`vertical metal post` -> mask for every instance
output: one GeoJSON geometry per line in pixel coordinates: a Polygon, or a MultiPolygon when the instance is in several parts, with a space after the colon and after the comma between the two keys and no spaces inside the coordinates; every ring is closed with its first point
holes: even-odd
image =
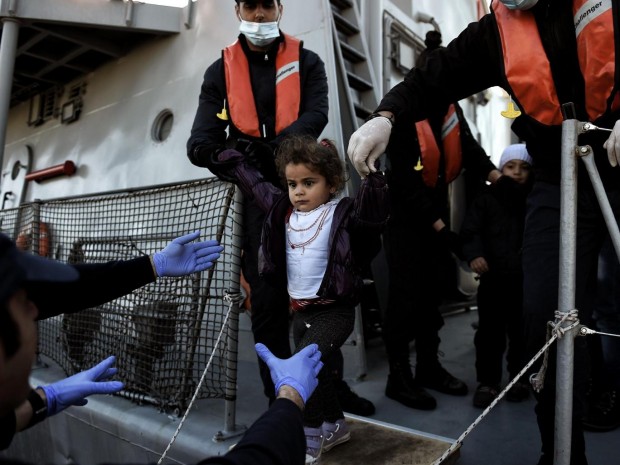
{"type": "Polygon", "coordinates": [[[6,17],[2,19],[2,35],[0,43],[0,171],[3,166],[3,161],[10,103],[13,74],[18,40],[19,28],[19,23],[16,18],[6,17]]]}
{"type": "MultiPolygon", "coordinates": [[[[572,115],[562,123],[561,170],[561,185],[559,267],[558,309],[562,314],[575,310],[576,240],[576,216],[577,206],[576,202],[577,186],[577,151],[578,122],[572,115]]],[[[569,465],[571,454],[574,348],[574,338],[578,328],[574,328],[558,340],[557,347],[555,422],[554,443],[554,465],[569,465]]],[[[572,322],[564,321],[563,327],[569,326],[572,322]]]]}
{"type": "MultiPolygon", "coordinates": [[[[235,431],[236,425],[236,393],[238,352],[239,312],[240,301],[232,301],[232,308],[228,323],[228,340],[226,359],[225,415],[224,433],[229,433],[235,431]]],[[[241,254],[243,234],[242,228],[243,200],[243,196],[239,188],[235,189],[232,235],[232,248],[233,252],[229,285],[229,294],[237,295],[240,291],[241,254]]]]}
{"type": "Polygon", "coordinates": [[[617,256],[620,260],[620,230],[609,201],[596,166],[591,148],[587,146],[581,149],[582,154],[581,158],[585,165],[590,178],[606,224],[617,256]]]}
{"type": "Polygon", "coordinates": [[[193,27],[195,19],[195,1],[197,0],[188,0],[188,1],[185,12],[186,14],[184,24],[187,29],[191,29],[193,27]]]}

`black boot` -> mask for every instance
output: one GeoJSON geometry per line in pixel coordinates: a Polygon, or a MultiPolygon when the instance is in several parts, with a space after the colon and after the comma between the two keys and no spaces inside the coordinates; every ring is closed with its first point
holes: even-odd
{"type": "Polygon", "coordinates": [[[416,380],[420,385],[430,389],[433,389],[446,394],[458,396],[465,396],[468,392],[468,388],[465,383],[452,375],[438,363],[430,366],[422,367],[419,364],[416,370],[416,380]]]}
{"type": "Polygon", "coordinates": [[[390,363],[390,371],[385,391],[386,396],[408,407],[423,410],[432,410],[436,408],[436,400],[427,392],[414,380],[409,363],[390,363]]]}
{"type": "Polygon", "coordinates": [[[334,383],[336,387],[337,397],[343,411],[362,416],[369,416],[375,414],[375,406],[370,400],[363,398],[354,392],[344,380],[335,380],[334,383]]]}

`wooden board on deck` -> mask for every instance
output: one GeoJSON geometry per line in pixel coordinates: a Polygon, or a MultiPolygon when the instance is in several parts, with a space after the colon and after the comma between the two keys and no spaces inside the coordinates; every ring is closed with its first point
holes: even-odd
{"type": "MultiPolygon", "coordinates": [[[[351,433],[351,440],[332,449],[321,456],[321,465],[432,465],[451,445],[450,440],[419,432],[360,417],[352,417],[347,414],[347,420],[351,433]]],[[[456,463],[460,454],[458,448],[441,465],[452,465],[456,463]]]]}

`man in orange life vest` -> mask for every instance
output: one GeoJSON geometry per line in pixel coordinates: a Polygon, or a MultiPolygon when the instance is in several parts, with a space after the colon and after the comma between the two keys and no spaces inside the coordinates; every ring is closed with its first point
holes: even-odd
{"type": "MultiPolygon", "coordinates": [[[[199,99],[199,104],[187,147],[187,154],[193,164],[207,168],[221,179],[228,181],[221,171],[217,154],[228,148],[233,148],[244,154],[261,172],[264,178],[282,188],[274,163],[274,151],[283,137],[292,134],[307,134],[317,138],[326,126],[328,119],[328,87],[324,64],[317,54],[303,47],[301,41],[280,31],[279,24],[284,8],[279,0],[235,1],[235,15],[240,23],[240,35],[234,43],[223,50],[222,57],[213,63],[206,71],[199,99]]],[[[258,251],[264,216],[261,210],[251,202],[245,202],[243,223],[244,235],[242,267],[244,276],[251,288],[252,329],[255,341],[263,343],[279,358],[290,358],[288,296],[286,288],[278,289],[258,278],[258,251]]],[[[344,396],[358,409],[346,409],[355,413],[367,415],[374,412],[374,406],[351,391],[341,379],[339,397],[344,396]]],[[[273,402],[274,390],[269,371],[265,364],[259,360],[260,369],[266,395],[273,402]]],[[[342,361],[325,361],[329,368],[342,361]]],[[[336,370],[341,377],[342,368],[338,366],[336,370]]]]}
{"type": "MultiPolygon", "coordinates": [[[[436,400],[424,388],[430,388],[450,395],[466,395],[468,391],[466,384],[449,373],[438,361],[439,331],[444,322],[439,310],[446,268],[455,269],[451,251],[460,256],[458,235],[446,225],[448,214],[447,202],[448,186],[461,172],[462,168],[484,180],[498,178],[500,174],[471,133],[458,103],[431,109],[428,118],[415,124],[416,131],[412,131],[413,123],[397,124],[393,131],[387,151],[390,166],[388,176],[391,193],[391,214],[384,238],[384,243],[389,272],[389,292],[383,327],[383,335],[390,367],[386,389],[387,396],[411,408],[427,410],[436,408],[436,400]],[[416,376],[414,380],[409,363],[409,343],[415,339],[416,355],[416,376]]],[[[426,36],[426,49],[417,60],[417,66],[422,66],[427,56],[440,47],[442,35],[436,31],[429,31],[426,36]]]]}
{"type": "MultiPolygon", "coordinates": [[[[528,357],[544,346],[548,320],[553,322],[558,303],[559,263],[561,130],[561,104],[573,102],[577,120],[591,122],[600,127],[613,128],[612,134],[594,130],[579,136],[579,145],[590,144],[605,189],[617,218],[620,213],[620,112],[618,64],[620,33],[617,29],[620,7],[616,0],[593,2],[582,0],[493,0],[490,13],[470,25],[443,50],[434,52],[423,68],[413,70],[384,97],[376,111],[382,115],[367,122],[351,137],[348,152],[357,170],[363,174],[374,168],[374,159],[384,151],[389,140],[392,122],[418,121],[427,117],[429,109],[458,100],[493,86],[500,86],[509,93],[521,112],[512,125],[513,131],[525,142],[534,162],[535,184],[529,196],[523,246],[524,296],[524,320],[528,357]]],[[[605,226],[599,206],[584,166],[578,163],[576,304],[581,322],[589,324],[593,302],[587,285],[596,273],[597,255],[605,235],[605,226]]],[[[575,338],[574,404],[572,424],[571,465],[586,465],[585,443],[581,425],[589,368],[586,337],[575,338]]],[[[544,387],[537,395],[536,411],[542,442],[540,465],[552,464],[554,458],[555,365],[552,349],[544,387]]],[[[557,451],[566,464],[568,447],[557,451]]]]}

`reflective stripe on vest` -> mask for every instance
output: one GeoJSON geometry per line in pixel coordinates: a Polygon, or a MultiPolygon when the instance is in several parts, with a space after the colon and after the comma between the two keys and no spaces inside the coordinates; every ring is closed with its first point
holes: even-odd
{"type": "MultiPolygon", "coordinates": [[[[541,123],[548,125],[559,125],[562,121],[560,105],[553,80],[549,63],[542,45],[533,13],[529,11],[509,10],[498,0],[493,0],[492,6],[501,39],[505,73],[515,98],[523,111],[541,123]]],[[[620,99],[615,89],[615,54],[613,20],[611,0],[573,0],[573,6],[575,30],[577,41],[579,63],[586,87],[586,108],[589,118],[594,121],[607,111],[608,105],[613,110],[620,109],[620,99]]]]}
{"type": "MultiPolygon", "coordinates": [[[[454,104],[450,105],[443,122],[441,132],[445,169],[445,181],[447,185],[454,180],[460,174],[462,166],[462,151],[460,135],[460,125],[454,104]]],[[[418,138],[423,167],[422,174],[424,182],[428,187],[433,187],[437,184],[441,154],[440,150],[428,120],[424,120],[415,123],[418,138]]]]}
{"type": "Polygon", "coordinates": [[[613,94],[615,98],[611,106],[612,110],[618,110],[618,93],[614,92],[615,78],[615,53],[612,5],[611,0],[575,0],[573,4],[574,21],[576,34],[580,67],[584,76],[586,91],[586,110],[591,120],[596,120],[608,110],[608,101],[613,94]]]}
{"type": "MultiPolygon", "coordinates": [[[[223,56],[224,63],[229,114],[233,125],[244,134],[255,137],[265,136],[261,131],[250,79],[249,64],[238,40],[230,46],[224,49],[223,56]]],[[[285,34],[284,39],[280,44],[275,62],[276,68],[276,104],[275,127],[276,135],[297,120],[299,115],[301,96],[300,63],[300,55],[301,41],[285,34]]]]}

